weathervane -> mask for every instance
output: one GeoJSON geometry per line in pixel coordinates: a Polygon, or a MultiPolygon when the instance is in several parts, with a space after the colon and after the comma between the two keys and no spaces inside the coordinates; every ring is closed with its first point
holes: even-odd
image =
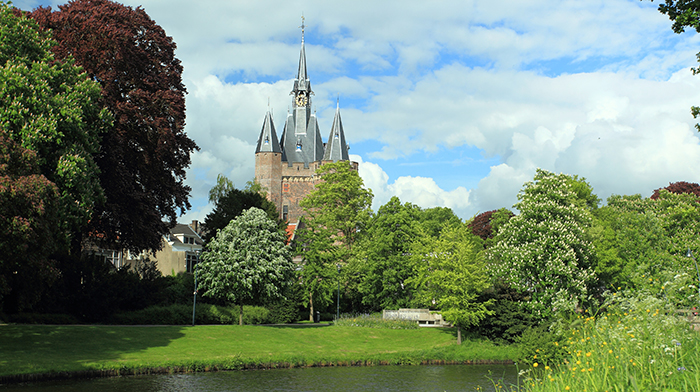
{"type": "Polygon", "coordinates": [[[300,27],[302,31],[302,41],[304,40],[304,36],[305,24],[304,25],[305,18],[302,12],[301,20],[302,18],[302,23],[300,27]]]}

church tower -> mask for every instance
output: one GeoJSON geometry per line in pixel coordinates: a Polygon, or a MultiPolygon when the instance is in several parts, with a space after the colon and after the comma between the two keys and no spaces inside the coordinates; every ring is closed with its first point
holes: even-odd
{"type": "MultiPolygon", "coordinates": [[[[291,108],[287,115],[281,137],[278,142],[271,112],[268,108],[258,140],[255,155],[255,178],[267,192],[269,198],[278,207],[280,218],[289,222],[292,232],[305,212],[298,204],[303,198],[314,190],[315,186],[320,180],[315,173],[322,164],[328,162],[349,161],[348,148],[345,138],[338,101],[328,143],[323,143],[316,116],[312,111],[312,101],[313,93],[307,71],[304,36],[304,24],[302,16],[302,32],[299,64],[291,95],[292,99],[291,108]]],[[[351,162],[352,167],[357,170],[358,162],[351,162]]]]}
{"type": "Polygon", "coordinates": [[[293,90],[289,93],[292,97],[292,110],[288,114],[282,136],[281,147],[283,152],[282,161],[287,162],[290,167],[295,163],[303,163],[305,168],[309,168],[311,163],[322,160],[324,148],[316,118],[311,109],[313,92],[307,72],[304,37],[304,25],[302,20],[302,30],[301,49],[297,76],[294,82],[293,90]]]}

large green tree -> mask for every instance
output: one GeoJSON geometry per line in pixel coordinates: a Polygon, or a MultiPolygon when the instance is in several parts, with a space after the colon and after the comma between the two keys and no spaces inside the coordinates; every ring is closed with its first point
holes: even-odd
{"type": "Polygon", "coordinates": [[[662,188],[655,198],[643,198],[639,195],[627,196],[614,195],[609,198],[606,206],[597,211],[595,224],[592,229],[594,242],[597,253],[596,272],[600,278],[600,284],[606,290],[643,290],[651,294],[658,295],[678,306],[697,306],[698,300],[696,287],[698,283],[697,272],[692,258],[686,257],[688,248],[696,255],[700,250],[700,198],[692,193],[672,193],[662,188]]]}
{"type": "Polygon", "coordinates": [[[247,210],[233,220],[208,243],[195,272],[200,288],[204,291],[203,295],[240,306],[239,324],[242,324],[243,305],[259,305],[265,301],[281,297],[285,287],[293,281],[295,265],[291,262],[291,252],[286,244],[284,235],[280,233],[275,222],[270,219],[264,211],[254,207],[247,210]]]}
{"type": "Polygon", "coordinates": [[[371,214],[372,191],[364,188],[363,182],[357,171],[352,169],[348,161],[340,161],[333,163],[326,163],[316,171],[321,180],[316,186],[314,191],[305,197],[300,203],[306,214],[297,232],[298,238],[297,243],[304,260],[300,275],[305,297],[309,300],[310,319],[313,320],[314,302],[323,305],[329,303],[332,289],[338,281],[338,268],[347,264],[352,256],[353,248],[366,226],[371,214]]]}
{"type": "Polygon", "coordinates": [[[489,269],[494,278],[528,295],[530,300],[524,303],[536,318],[546,318],[551,316],[555,310],[573,309],[589,297],[589,287],[595,283],[594,263],[595,255],[588,230],[592,221],[591,210],[597,205],[589,185],[582,179],[563,174],[555,174],[538,168],[533,181],[525,183],[518,196],[519,202],[513,206],[521,212],[504,224],[496,238],[496,243],[489,251],[490,260],[489,269]]]}
{"type": "Polygon", "coordinates": [[[98,170],[92,155],[98,151],[100,131],[111,122],[109,115],[96,104],[100,97],[99,85],[87,78],[69,57],[59,63],[50,50],[56,43],[31,20],[14,14],[8,5],[0,2],[0,220],[3,224],[0,236],[0,256],[1,291],[7,293],[14,289],[14,303],[8,311],[17,311],[29,306],[35,300],[49,278],[56,275],[49,257],[54,252],[67,250],[74,234],[86,226],[93,210],[103,197],[98,178],[98,170]]]}
{"type": "Polygon", "coordinates": [[[450,226],[443,229],[439,238],[425,236],[414,242],[411,252],[416,272],[409,282],[417,287],[417,296],[422,305],[440,310],[444,319],[458,328],[458,343],[461,344],[461,329],[476,324],[491,313],[487,307],[488,303],[478,301],[479,296],[490,284],[486,271],[482,240],[471,232],[471,228],[464,224],[450,226]]]}
{"type": "Polygon", "coordinates": [[[418,206],[408,203],[401,204],[399,198],[394,196],[385,205],[381,206],[369,222],[362,240],[358,244],[361,253],[353,259],[353,265],[348,267],[359,276],[358,292],[361,298],[361,303],[373,310],[406,308],[412,306],[414,290],[407,280],[411,278],[413,273],[410,258],[410,249],[413,242],[421,232],[419,218],[421,210],[418,206]]]}
{"type": "Polygon", "coordinates": [[[114,119],[114,124],[103,134],[99,150],[95,151],[94,157],[99,169],[99,183],[104,191],[105,201],[90,206],[92,214],[87,232],[97,232],[107,243],[116,243],[129,250],[160,249],[161,237],[175,224],[178,213],[190,207],[189,201],[190,187],[184,184],[185,170],[190,165],[190,153],[197,149],[196,143],[185,134],[185,88],[181,79],[182,67],[175,55],[175,42],[139,7],[133,8],[108,0],[74,0],[52,12],[51,8],[38,8],[30,14],[43,28],[50,29],[57,43],[52,49],[58,60],[69,63],[71,58],[87,72],[88,79],[98,82],[101,87],[100,104],[109,109],[114,119]]]}

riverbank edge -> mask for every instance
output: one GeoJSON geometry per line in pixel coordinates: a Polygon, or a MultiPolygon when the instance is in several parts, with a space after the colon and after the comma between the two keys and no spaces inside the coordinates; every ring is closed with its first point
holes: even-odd
{"type": "Polygon", "coordinates": [[[379,359],[308,362],[245,362],[231,361],[206,364],[193,362],[188,364],[157,366],[133,367],[125,367],[109,369],[85,369],[87,370],[21,374],[0,376],[0,385],[7,384],[14,384],[26,382],[36,382],[85,379],[127,376],[146,375],[180,374],[206,372],[227,371],[285,369],[321,367],[381,366],[409,366],[432,365],[512,365],[516,362],[510,359],[500,360],[495,359],[485,360],[461,360],[427,359],[416,360],[409,358],[383,360],[379,359]]]}

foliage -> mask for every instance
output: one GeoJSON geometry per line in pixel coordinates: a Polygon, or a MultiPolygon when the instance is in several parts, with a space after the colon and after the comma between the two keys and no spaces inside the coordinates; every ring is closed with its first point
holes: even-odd
{"type": "Polygon", "coordinates": [[[381,314],[366,314],[352,315],[342,314],[339,319],[334,322],[334,325],[344,327],[358,327],[384,329],[418,329],[419,325],[416,321],[404,320],[397,320],[383,319],[381,314]]]}
{"type": "Polygon", "coordinates": [[[700,365],[700,337],[687,324],[675,315],[673,309],[664,301],[649,295],[628,293],[624,295],[612,294],[606,300],[607,312],[596,316],[579,315],[577,322],[568,331],[565,343],[566,357],[551,366],[536,366],[537,358],[531,357],[529,361],[535,367],[526,380],[526,391],[599,390],[670,391],[696,391],[700,389],[696,371],[700,365]]]}
{"type": "MultiPolygon", "coordinates": [[[[52,48],[57,58],[65,63],[71,62],[70,58],[85,69],[90,80],[97,81],[102,88],[101,104],[108,108],[114,119],[114,124],[102,135],[101,148],[94,154],[99,170],[99,183],[104,191],[106,202],[86,205],[93,212],[88,232],[101,233],[103,240],[137,252],[146,249],[155,250],[161,248],[161,238],[175,223],[178,213],[190,207],[188,199],[191,188],[184,184],[185,170],[190,165],[190,153],[198,147],[184,132],[185,118],[185,88],[181,80],[182,67],[179,60],[174,56],[175,44],[141,7],[131,8],[109,0],[75,0],[59,7],[58,11],[40,7],[30,14],[44,29],[50,29],[58,44],[52,48]]],[[[73,121],[72,126],[81,124],[73,121]]]]}
{"type": "Polygon", "coordinates": [[[520,303],[524,298],[523,294],[512,288],[495,282],[494,285],[486,289],[479,297],[478,302],[486,303],[488,309],[493,313],[488,317],[484,318],[478,325],[473,328],[473,331],[499,344],[510,344],[517,341],[525,330],[536,325],[539,320],[533,318],[532,314],[522,307],[520,303]]]}
{"type": "Polygon", "coordinates": [[[595,245],[598,253],[596,271],[601,276],[600,287],[615,290],[633,289],[661,296],[679,306],[688,306],[697,303],[697,272],[692,258],[685,257],[688,249],[696,253],[700,250],[700,240],[697,235],[700,231],[700,205],[695,194],[675,194],[662,189],[656,200],[650,198],[644,199],[639,196],[611,196],[608,200],[608,205],[602,208],[596,213],[597,219],[592,231],[595,245]],[[678,285],[674,290],[669,290],[670,285],[678,285]]]}
{"type": "Polygon", "coordinates": [[[445,228],[438,239],[427,237],[421,238],[414,243],[411,252],[416,273],[414,278],[409,281],[417,287],[416,296],[421,303],[428,306],[432,305],[440,310],[444,319],[458,327],[459,340],[461,344],[461,328],[476,324],[491,313],[486,304],[477,301],[478,297],[489,285],[485,269],[485,261],[483,255],[483,246],[479,237],[473,235],[466,224],[445,228]]]}
{"type": "Polygon", "coordinates": [[[418,219],[425,233],[430,236],[435,237],[439,236],[443,228],[462,223],[461,219],[455,215],[451,209],[447,207],[435,207],[431,208],[418,210],[418,219]]]}
{"type": "Polygon", "coordinates": [[[357,290],[362,299],[362,303],[375,311],[383,309],[394,309],[410,307],[413,301],[413,290],[409,285],[407,280],[411,278],[413,270],[410,260],[410,248],[413,241],[420,234],[418,217],[422,211],[419,207],[410,203],[401,204],[399,199],[395,196],[386,204],[381,206],[369,222],[365,230],[365,235],[358,245],[361,249],[361,254],[352,261],[358,267],[350,266],[354,273],[360,275],[360,280],[357,290]]]}
{"type": "Polygon", "coordinates": [[[241,306],[240,324],[242,321],[242,306],[259,304],[267,299],[281,297],[284,286],[290,283],[295,266],[292,262],[289,250],[285,243],[285,238],[278,230],[274,222],[269,219],[264,211],[254,207],[247,210],[241,215],[233,220],[206,245],[206,251],[201,258],[201,262],[197,265],[196,272],[203,295],[241,306]]]}
{"type": "Polygon", "coordinates": [[[700,197],[700,185],[696,183],[691,183],[683,181],[678,182],[670,183],[667,187],[656,189],[650,198],[654,200],[659,199],[660,192],[663,188],[669,192],[679,194],[683,193],[692,194],[696,196],[700,197]]]}
{"type": "Polygon", "coordinates": [[[315,190],[305,197],[300,203],[306,215],[297,231],[297,246],[304,259],[300,274],[300,283],[303,287],[304,297],[309,300],[310,320],[313,320],[314,303],[322,307],[328,304],[332,297],[332,292],[338,281],[338,269],[350,261],[353,253],[353,247],[363,232],[371,215],[370,207],[372,199],[372,191],[364,189],[362,179],[346,160],[333,163],[326,163],[319,168],[316,173],[322,179],[316,186],[315,190]]]}
{"type": "Polygon", "coordinates": [[[209,202],[214,204],[218,203],[219,199],[234,189],[236,189],[232,181],[222,174],[217,174],[217,184],[209,190],[209,202]]]}
{"type": "Polygon", "coordinates": [[[98,109],[99,87],[94,81],[89,81],[70,58],[62,63],[56,61],[50,50],[56,43],[29,18],[14,15],[9,5],[0,2],[0,122],[0,253],[0,305],[9,312],[27,311],[40,299],[43,292],[59,275],[50,257],[53,253],[67,251],[71,242],[77,239],[70,235],[87,224],[91,210],[103,195],[97,179],[98,170],[92,155],[98,150],[99,132],[110,119],[106,112],[98,109]]]}
{"type": "MultiPolygon", "coordinates": [[[[120,325],[191,325],[193,309],[191,304],[176,304],[165,306],[152,306],[141,310],[117,313],[109,320],[111,324],[120,325]]],[[[234,324],[238,323],[239,309],[232,307],[225,307],[208,304],[202,304],[198,303],[195,310],[195,324],[200,325],[234,324]]],[[[263,307],[249,306],[243,306],[243,321],[244,325],[266,324],[271,322],[270,311],[263,307]]]]}
{"type": "MultiPolygon", "coordinates": [[[[97,179],[98,170],[92,155],[98,148],[99,134],[103,123],[110,119],[105,112],[101,112],[96,103],[99,98],[99,88],[97,84],[86,79],[70,58],[62,63],[56,62],[50,50],[55,43],[33,21],[21,16],[15,16],[8,5],[0,3],[1,32],[0,37],[0,71],[1,89],[3,98],[0,102],[0,126],[4,139],[12,139],[25,157],[21,163],[30,171],[21,175],[41,174],[45,177],[37,184],[46,189],[49,182],[55,186],[58,193],[58,222],[57,231],[68,233],[85,225],[95,202],[99,201],[102,194],[97,179]],[[25,159],[32,153],[31,164],[25,159]]],[[[60,244],[65,248],[71,238],[66,236],[60,244]]]]}
{"type": "MultiPolygon", "coordinates": [[[[673,21],[672,30],[678,34],[683,33],[687,27],[694,28],[696,32],[700,32],[700,4],[694,0],[665,0],[665,3],[660,4],[658,9],[662,13],[668,15],[669,19],[673,21]]],[[[695,119],[700,115],[700,107],[692,106],[691,113],[695,119]]],[[[694,76],[700,73],[700,67],[696,68],[691,68],[694,76]]],[[[696,124],[696,129],[700,132],[700,124],[696,124]]],[[[700,62],[700,52],[696,56],[700,62]]]]}
{"type": "Polygon", "coordinates": [[[487,248],[491,245],[499,227],[500,227],[512,217],[515,215],[512,212],[504,208],[500,208],[502,209],[489,211],[477,215],[469,222],[469,226],[473,234],[480,237],[484,242],[484,247],[487,248]]]}
{"type": "Polygon", "coordinates": [[[517,339],[518,353],[518,362],[531,365],[537,363],[540,365],[551,365],[561,363],[566,356],[565,346],[562,342],[562,338],[550,330],[548,325],[540,325],[536,326],[531,326],[524,330],[520,337],[517,339]]]}
{"type": "Polygon", "coordinates": [[[269,200],[262,194],[249,189],[243,190],[236,189],[225,176],[219,175],[219,183],[210,190],[210,200],[212,191],[216,194],[214,209],[210,213],[206,215],[203,225],[204,231],[204,240],[208,243],[213,238],[235,218],[239,216],[246,210],[255,207],[265,211],[269,219],[277,222],[279,228],[284,228],[284,223],[279,218],[279,213],[274,203],[269,200]]]}
{"type": "Polygon", "coordinates": [[[572,184],[586,182],[564,174],[557,175],[539,168],[533,181],[525,184],[518,196],[519,202],[514,206],[521,212],[503,226],[497,237],[497,242],[489,251],[490,259],[489,270],[496,280],[517,289],[530,297],[530,301],[523,303],[537,318],[549,318],[557,307],[558,311],[566,309],[572,310],[588,297],[588,290],[595,280],[595,274],[592,267],[595,255],[587,230],[591,224],[592,193],[572,184]]]}

